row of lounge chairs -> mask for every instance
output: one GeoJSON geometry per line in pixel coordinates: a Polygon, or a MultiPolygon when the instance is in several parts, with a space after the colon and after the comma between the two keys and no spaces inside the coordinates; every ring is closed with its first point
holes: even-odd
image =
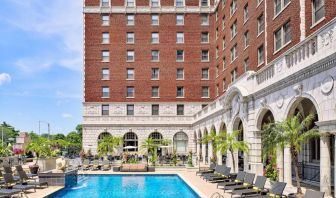
{"type": "Polygon", "coordinates": [[[111,169],[111,165],[109,161],[108,160],[104,160],[101,162],[97,160],[93,160],[91,164],[90,160],[86,159],[83,161],[82,168],[84,170],[102,170],[106,171],[111,169]]]}
{"type": "MultiPolygon", "coordinates": [[[[242,171],[240,171],[236,174],[230,174],[231,168],[224,165],[216,165],[212,164],[209,169],[201,169],[195,173],[208,182],[217,183],[217,188],[225,191],[223,192],[230,192],[231,196],[240,197],[268,198],[272,197],[276,197],[281,198],[286,196],[282,194],[287,184],[283,182],[276,182],[272,185],[271,189],[266,189],[265,185],[267,178],[263,176],[257,176],[255,180],[255,174],[242,171]]],[[[310,190],[307,190],[303,198],[323,198],[325,193],[310,190]]],[[[214,195],[218,196],[220,194],[216,193],[214,195]]]]}

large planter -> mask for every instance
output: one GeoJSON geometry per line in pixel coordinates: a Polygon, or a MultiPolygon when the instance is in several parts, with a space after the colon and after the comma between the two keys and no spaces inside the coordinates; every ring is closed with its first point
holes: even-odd
{"type": "Polygon", "coordinates": [[[48,171],[54,169],[56,169],[56,159],[58,158],[46,158],[44,159],[39,159],[38,161],[38,165],[40,169],[40,172],[48,171]]]}
{"type": "Polygon", "coordinates": [[[37,165],[33,165],[29,166],[29,167],[31,175],[32,174],[37,174],[39,169],[39,166],[37,165]]]}

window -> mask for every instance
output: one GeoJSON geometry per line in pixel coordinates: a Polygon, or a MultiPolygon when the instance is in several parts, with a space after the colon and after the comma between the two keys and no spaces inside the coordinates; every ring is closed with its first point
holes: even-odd
{"type": "Polygon", "coordinates": [[[209,51],[207,50],[202,50],[201,59],[203,61],[209,61],[209,51]]]}
{"type": "Polygon", "coordinates": [[[274,16],[278,15],[285,7],[289,4],[290,0],[274,0],[274,16]]]}
{"type": "Polygon", "coordinates": [[[102,115],[109,115],[109,105],[107,104],[103,104],[102,107],[102,115]]]}
{"type": "Polygon", "coordinates": [[[215,18],[217,22],[218,19],[218,11],[216,9],[215,18]]]}
{"type": "Polygon", "coordinates": [[[220,76],[219,75],[219,65],[217,65],[216,68],[216,77],[220,76]]]}
{"type": "Polygon", "coordinates": [[[244,34],[244,46],[245,48],[249,46],[249,42],[250,38],[249,35],[249,31],[246,31],[244,34]]]}
{"type": "Polygon", "coordinates": [[[263,0],[257,0],[257,5],[258,7],[263,0]]]}
{"type": "Polygon", "coordinates": [[[246,22],[248,20],[249,16],[248,4],[247,3],[244,7],[244,22],[246,22]]]}
{"type": "Polygon", "coordinates": [[[261,34],[264,30],[264,17],[262,13],[257,19],[257,29],[258,35],[261,34]]]}
{"type": "Polygon", "coordinates": [[[202,89],[202,98],[208,98],[209,96],[209,87],[207,86],[203,86],[202,89]]]}
{"type": "Polygon", "coordinates": [[[231,71],[231,82],[233,82],[237,79],[238,75],[237,68],[235,68],[235,69],[231,71]]]}
{"type": "Polygon", "coordinates": [[[201,25],[209,25],[209,18],[208,14],[201,14],[201,25]]]}
{"type": "Polygon", "coordinates": [[[216,49],[215,53],[216,51],[216,59],[219,58],[219,50],[217,45],[216,49]]]}
{"type": "Polygon", "coordinates": [[[205,7],[208,6],[209,6],[209,4],[208,0],[201,0],[201,6],[205,7]]]}
{"type": "Polygon", "coordinates": [[[258,49],[258,65],[260,65],[264,63],[264,47],[262,44],[258,49]]]}
{"type": "Polygon", "coordinates": [[[288,21],[280,28],[274,33],[274,49],[275,51],[280,50],[280,49],[291,41],[291,30],[290,21],[288,21]]]}
{"type": "Polygon", "coordinates": [[[222,46],[223,50],[224,50],[226,46],[226,42],[225,37],[223,37],[222,44],[222,46]]]}
{"type": "Polygon", "coordinates": [[[216,96],[219,96],[219,84],[217,84],[216,87],[216,96]]]}
{"type": "Polygon", "coordinates": [[[133,50],[128,50],[127,53],[127,62],[133,62],[135,59],[135,54],[133,50]]]}
{"type": "Polygon", "coordinates": [[[237,34],[237,21],[235,21],[232,25],[230,29],[231,29],[231,38],[233,39],[237,34]]]}
{"type": "Polygon", "coordinates": [[[176,79],[179,80],[183,80],[184,78],[184,69],[182,68],[178,68],[176,71],[176,79]]]}
{"type": "Polygon", "coordinates": [[[177,115],[184,115],[184,105],[182,104],[178,104],[177,107],[177,115]]]}
{"type": "Polygon", "coordinates": [[[159,97],[159,87],[155,86],[156,87],[152,87],[152,94],[151,92],[152,97],[157,98],[159,97]]]}
{"type": "Polygon", "coordinates": [[[159,51],[157,50],[152,50],[151,53],[151,60],[154,61],[159,61],[159,51]]]}
{"type": "Polygon", "coordinates": [[[158,0],[151,0],[151,6],[154,7],[159,7],[160,3],[160,1],[158,0]]]}
{"type": "Polygon", "coordinates": [[[110,6],[109,0],[101,0],[101,5],[102,7],[106,7],[110,6]]]}
{"type": "Polygon", "coordinates": [[[202,80],[208,80],[209,78],[209,69],[207,68],[202,68],[202,80]]]}
{"type": "Polygon", "coordinates": [[[184,5],[184,0],[176,0],[176,7],[183,7],[184,5]]]}
{"type": "Polygon", "coordinates": [[[152,115],[159,115],[159,104],[153,104],[152,107],[152,115]]]}
{"type": "Polygon", "coordinates": [[[222,8],[224,8],[226,3],[226,0],[222,0],[222,8]]]}
{"type": "Polygon", "coordinates": [[[135,5],[135,0],[126,0],[126,6],[129,7],[134,7],[135,5]]]}
{"type": "Polygon", "coordinates": [[[222,61],[224,62],[222,62],[223,66],[223,72],[225,70],[227,66],[226,63],[226,58],[224,56],[222,61]]]}
{"type": "Polygon", "coordinates": [[[104,26],[108,26],[109,24],[109,15],[102,15],[101,17],[102,25],[104,26]]]}
{"type": "Polygon", "coordinates": [[[127,35],[127,43],[130,44],[134,43],[135,40],[135,36],[133,32],[128,32],[127,35]]]}
{"type": "Polygon", "coordinates": [[[223,16],[222,21],[222,30],[226,29],[225,28],[225,16],[223,16]]]}
{"type": "Polygon", "coordinates": [[[151,15],[151,25],[159,25],[159,15],[155,14],[151,15]]]}
{"type": "Polygon", "coordinates": [[[102,97],[104,98],[108,98],[109,96],[109,87],[107,86],[103,86],[102,89],[102,97]]]}
{"type": "Polygon", "coordinates": [[[134,87],[132,86],[128,86],[127,89],[127,96],[126,94],[127,98],[134,98],[134,87]]]}
{"type": "Polygon", "coordinates": [[[218,38],[218,28],[216,28],[215,35],[217,41],[218,38]]]}
{"type": "Polygon", "coordinates": [[[182,50],[177,50],[176,53],[176,60],[177,62],[181,62],[184,61],[184,51],[182,50]]]}
{"type": "Polygon", "coordinates": [[[154,80],[158,80],[159,78],[159,68],[152,68],[151,79],[154,80]]]}
{"type": "Polygon", "coordinates": [[[325,17],[325,0],[313,0],[313,24],[317,23],[325,17]]]}
{"type": "Polygon", "coordinates": [[[107,32],[103,32],[102,35],[102,43],[105,44],[109,43],[109,33],[107,32]]]}
{"type": "Polygon", "coordinates": [[[132,104],[127,104],[127,115],[134,115],[134,105],[132,104]]]}
{"type": "Polygon", "coordinates": [[[237,0],[232,0],[231,4],[230,5],[230,15],[232,16],[235,12],[237,9],[237,0]]]}
{"type": "Polygon", "coordinates": [[[157,32],[153,32],[151,36],[151,42],[154,43],[159,43],[159,33],[157,32]]]}
{"type": "Polygon", "coordinates": [[[103,50],[102,53],[102,61],[105,62],[109,62],[110,60],[110,55],[109,50],[103,50]]]}
{"type": "Polygon", "coordinates": [[[108,68],[103,68],[101,71],[103,81],[104,80],[109,80],[109,69],[108,68]]]}
{"type": "Polygon", "coordinates": [[[135,16],[133,15],[127,15],[127,25],[134,25],[135,24],[134,20],[135,16]]]}
{"type": "Polygon", "coordinates": [[[201,108],[203,109],[204,108],[208,106],[208,104],[202,104],[201,108]]]}
{"type": "Polygon", "coordinates": [[[176,15],[176,25],[184,25],[184,15],[180,14],[176,15]]]}
{"type": "Polygon", "coordinates": [[[226,79],[224,78],[222,82],[223,92],[226,90],[226,79]]]}
{"type": "Polygon", "coordinates": [[[209,33],[207,32],[202,32],[201,35],[201,43],[209,43],[209,33]]]}
{"type": "Polygon", "coordinates": [[[231,49],[230,51],[231,55],[231,62],[233,62],[237,57],[237,44],[235,44],[231,49]]]}
{"type": "Polygon", "coordinates": [[[247,72],[249,69],[249,58],[246,58],[244,61],[244,72],[247,72]]]}
{"type": "Polygon", "coordinates": [[[184,43],[184,33],[182,32],[177,32],[176,35],[176,43],[184,43]]]}
{"type": "Polygon", "coordinates": [[[134,74],[134,69],[132,68],[127,68],[127,74],[126,79],[129,80],[134,80],[135,75],[134,74]]]}
{"type": "Polygon", "coordinates": [[[184,97],[184,87],[177,87],[177,91],[176,96],[179,97],[184,97]]]}

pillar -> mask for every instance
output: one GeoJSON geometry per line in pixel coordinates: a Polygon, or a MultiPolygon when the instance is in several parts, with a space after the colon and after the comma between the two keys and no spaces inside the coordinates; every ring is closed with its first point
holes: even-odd
{"type": "Polygon", "coordinates": [[[279,148],[277,150],[277,165],[279,177],[279,181],[282,182],[284,181],[284,160],[283,151],[284,153],[283,149],[279,148]]]}
{"type": "Polygon", "coordinates": [[[330,138],[328,134],[324,133],[320,138],[320,190],[321,192],[325,192],[325,197],[327,197],[331,195],[331,169],[330,150],[330,138]]]}
{"type": "Polygon", "coordinates": [[[202,163],[205,164],[205,153],[206,149],[205,148],[205,144],[200,143],[202,144],[202,163]]]}
{"type": "Polygon", "coordinates": [[[196,145],[197,143],[197,157],[198,161],[197,162],[199,166],[200,164],[200,160],[201,162],[200,156],[201,150],[199,149],[201,149],[200,145],[199,140],[195,140],[197,141],[196,145]]]}
{"type": "Polygon", "coordinates": [[[284,168],[283,166],[284,174],[283,172],[284,176],[284,182],[286,182],[288,186],[292,186],[292,161],[291,156],[290,149],[289,147],[285,147],[284,152],[284,168]]]}
{"type": "Polygon", "coordinates": [[[217,153],[217,164],[222,165],[222,155],[220,151],[217,151],[216,155],[217,153]]]}

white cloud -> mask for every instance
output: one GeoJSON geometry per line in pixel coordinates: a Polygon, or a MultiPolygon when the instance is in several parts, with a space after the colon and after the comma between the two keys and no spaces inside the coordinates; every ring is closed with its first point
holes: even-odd
{"type": "Polygon", "coordinates": [[[62,117],[66,119],[72,119],[73,117],[71,114],[67,113],[62,113],[62,117]]]}
{"type": "Polygon", "coordinates": [[[7,73],[0,73],[0,85],[4,85],[3,84],[11,82],[11,76],[7,73]]]}

